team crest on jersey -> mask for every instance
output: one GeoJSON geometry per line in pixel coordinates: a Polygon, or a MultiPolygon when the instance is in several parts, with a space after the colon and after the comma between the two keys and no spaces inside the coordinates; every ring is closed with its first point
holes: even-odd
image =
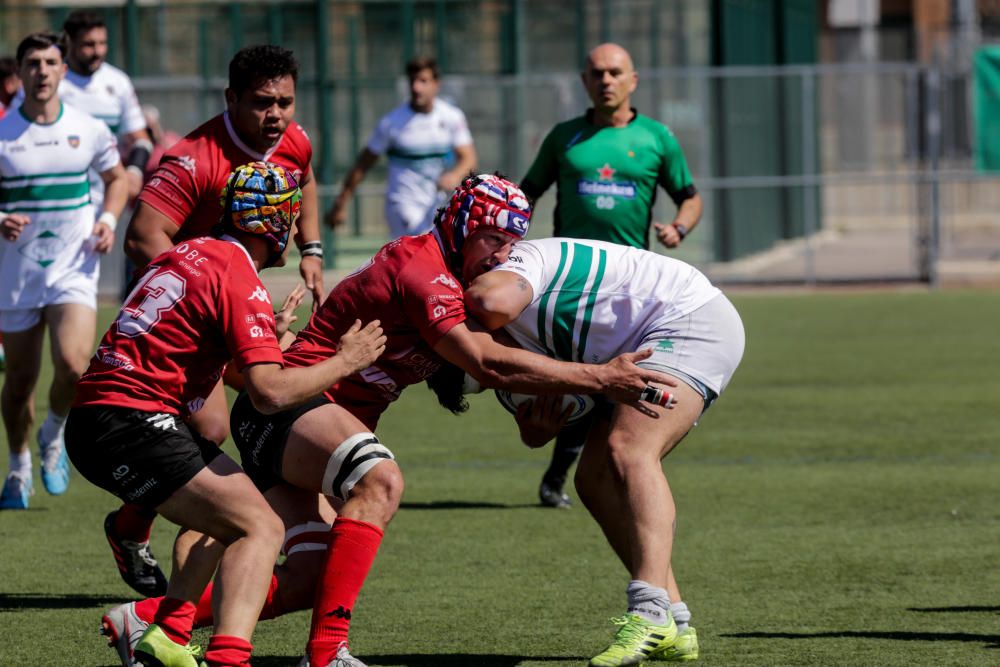
{"type": "Polygon", "coordinates": [[[178,157],[178,161],[180,166],[193,175],[195,174],[196,166],[196,159],[188,155],[178,157]]]}
{"type": "Polygon", "coordinates": [[[271,301],[268,292],[261,286],[257,286],[248,298],[248,301],[257,300],[266,303],[271,303],[271,301]]]}
{"type": "Polygon", "coordinates": [[[68,145],[72,148],[78,148],[80,144],[80,139],[79,135],[69,135],[67,138],[68,145]]]}

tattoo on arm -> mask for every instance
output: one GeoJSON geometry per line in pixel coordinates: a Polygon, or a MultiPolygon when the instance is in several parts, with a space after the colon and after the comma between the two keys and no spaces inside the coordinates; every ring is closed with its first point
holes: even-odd
{"type": "Polygon", "coordinates": [[[527,280],[522,277],[518,277],[517,284],[522,291],[526,291],[530,290],[530,285],[527,280]]]}

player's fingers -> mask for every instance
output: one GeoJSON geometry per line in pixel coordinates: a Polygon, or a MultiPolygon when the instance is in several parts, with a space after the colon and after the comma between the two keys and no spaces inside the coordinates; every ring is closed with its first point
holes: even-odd
{"type": "MultiPolygon", "coordinates": [[[[365,332],[369,333],[373,333],[377,330],[381,333],[381,324],[380,320],[376,319],[369,322],[365,327],[365,332]]],[[[360,320],[357,321],[360,322],[360,320]]]]}
{"type": "Polygon", "coordinates": [[[641,369],[644,371],[641,375],[642,379],[648,384],[652,383],[659,384],[669,387],[675,387],[679,385],[679,381],[673,376],[660,372],[648,369],[641,369]]]}
{"type": "Polygon", "coordinates": [[[361,330],[362,324],[360,319],[356,319],[348,330],[345,335],[348,334],[352,334],[356,333],[361,330]]]}

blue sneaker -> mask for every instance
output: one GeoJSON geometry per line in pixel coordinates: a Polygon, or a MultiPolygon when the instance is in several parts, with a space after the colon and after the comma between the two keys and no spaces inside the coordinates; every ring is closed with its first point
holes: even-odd
{"type": "Polygon", "coordinates": [[[67,490],[68,486],[70,471],[68,459],[62,438],[48,443],[42,443],[41,430],[38,431],[38,439],[40,455],[42,460],[41,475],[44,487],[50,495],[61,495],[67,490]]]}
{"type": "Polygon", "coordinates": [[[26,476],[12,471],[7,477],[0,495],[0,509],[19,509],[23,510],[28,509],[29,501],[29,497],[34,493],[32,480],[30,476],[26,476]]]}

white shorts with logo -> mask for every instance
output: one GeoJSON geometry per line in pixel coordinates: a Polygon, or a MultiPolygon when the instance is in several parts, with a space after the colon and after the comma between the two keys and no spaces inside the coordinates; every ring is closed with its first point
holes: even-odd
{"type": "Polygon", "coordinates": [[[650,332],[641,342],[639,350],[653,348],[653,355],[636,365],[670,374],[690,385],[704,397],[707,408],[722,392],[728,384],[742,359],[745,345],[745,331],[739,314],[725,295],[721,293],[710,301],[688,314],[650,332]]]}
{"type": "Polygon", "coordinates": [[[68,273],[56,283],[43,289],[42,300],[44,305],[32,308],[0,309],[0,331],[13,333],[27,330],[40,323],[45,307],[54,305],[77,304],[85,306],[93,310],[97,311],[97,278],[96,274],[68,273]]]}

